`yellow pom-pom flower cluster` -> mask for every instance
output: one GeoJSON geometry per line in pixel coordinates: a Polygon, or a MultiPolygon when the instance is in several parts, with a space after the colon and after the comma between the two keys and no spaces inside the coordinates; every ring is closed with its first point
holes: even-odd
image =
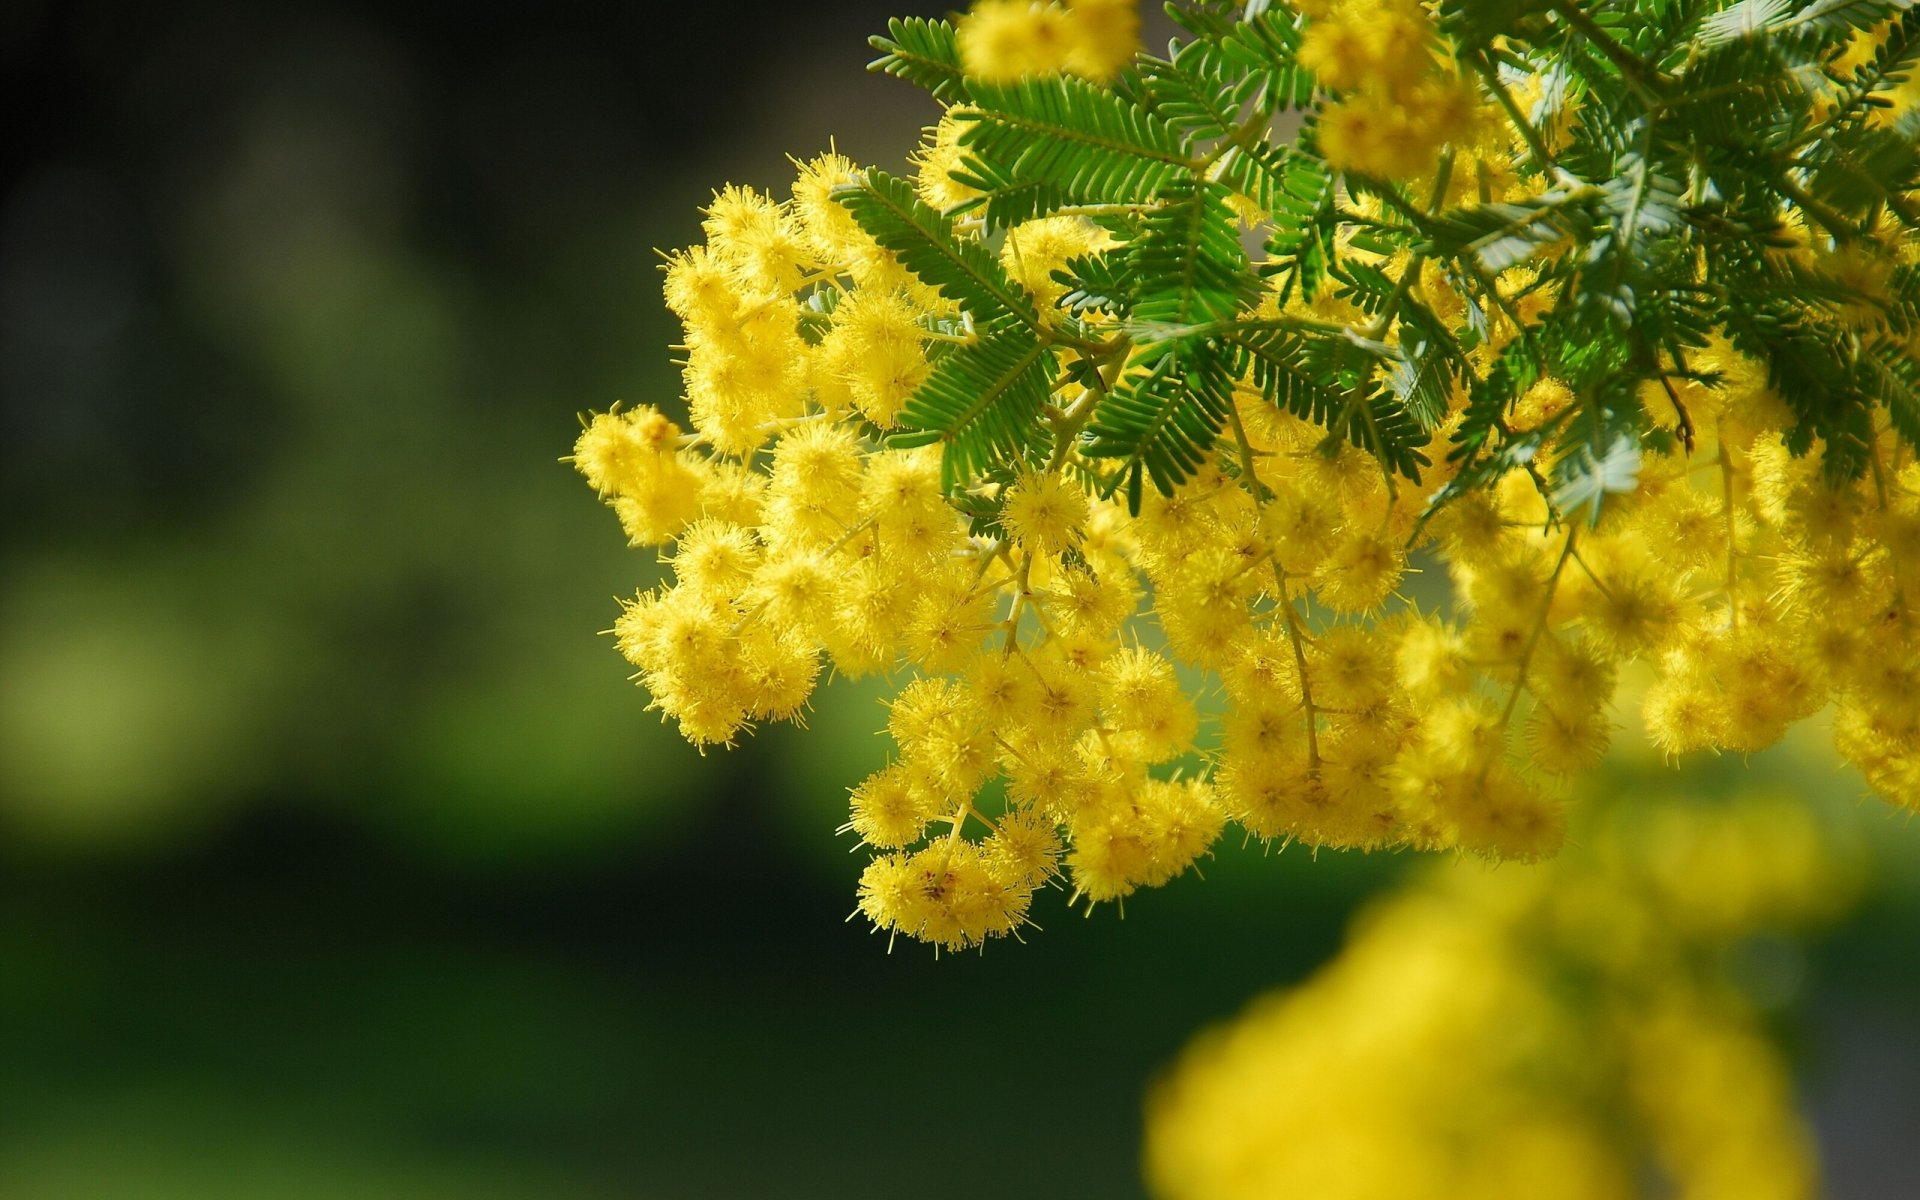
{"type": "Polygon", "coordinates": [[[1840,910],[1854,889],[1849,857],[1799,802],[1752,799],[1716,809],[1665,802],[1621,807],[1581,837],[1582,847],[1543,871],[1490,873],[1459,867],[1429,877],[1362,914],[1342,955],[1302,986],[1264,998],[1227,1027],[1202,1034],[1148,1100],[1146,1166],[1154,1192],[1165,1200],[1253,1200],[1289,1196],[1336,1200],[1625,1200],[1653,1194],[1697,1200],[1809,1200],[1819,1193],[1809,1134],[1796,1113],[1788,1069],[1766,1037],[1753,1005],[1727,978],[1728,949],[1747,936],[1794,931],[1840,910]]]}
{"type": "MultiPolygon", "coordinates": [[[[1920,568],[1920,468],[1882,410],[1856,431],[1864,475],[1836,486],[1792,435],[1795,420],[1759,366],[1718,336],[1641,397],[1674,431],[1598,449],[1605,494],[1570,501],[1547,485],[1560,445],[1436,506],[1457,462],[1443,457],[1416,485],[1282,406],[1249,374],[1232,383],[1230,427],[1179,486],[1130,508],[1081,433],[1102,397],[1151,364],[1120,349],[1057,375],[1042,413],[1051,448],[1019,465],[949,483],[938,444],[895,449],[886,438],[941,356],[979,343],[971,313],[919,279],[863,230],[834,192],[863,178],[848,159],[829,153],[800,165],[788,199],[728,186],[708,206],[704,244],[671,257],[665,299],[685,327],[686,428],[651,406],[593,416],[572,458],[638,546],[663,546],[671,581],[628,602],[612,632],[657,706],[696,746],[731,743],[756,722],[798,719],[823,672],[900,678],[887,721],[893,761],[853,789],[847,831],[876,851],[859,884],[859,908],[877,928],[956,950],[1019,931],[1040,888],[1056,881],[1091,905],[1178,877],[1234,823],[1255,839],[1329,847],[1455,849],[1501,859],[1538,860],[1561,845],[1565,784],[1607,752],[1625,679],[1650,739],[1668,754],[1759,750],[1831,704],[1838,748],[1891,801],[1920,809],[1920,641],[1909,602],[1920,568]],[[1450,607],[1415,606],[1401,590],[1418,569],[1452,582],[1450,607]]],[[[1407,90],[1448,83],[1419,6],[1371,0],[1321,12],[1302,51],[1354,103],[1439,111],[1407,90]]],[[[955,234],[992,253],[1041,318],[1059,321],[1060,266],[1113,250],[1115,227],[1058,211],[1011,227],[995,246],[980,219],[961,216],[955,234]]],[[[1256,311],[1379,344],[1406,332],[1325,280],[1310,294],[1274,274],[1256,311]]],[[[1536,325],[1552,302],[1533,264],[1498,271],[1471,358],[1483,368],[1536,325]]],[[[1458,278],[1407,252],[1371,253],[1345,230],[1342,261],[1367,265],[1449,325],[1467,323],[1458,278]]],[[[916,194],[945,213],[970,201],[951,111],[917,157],[916,194]]],[[[1563,426],[1577,405],[1569,386],[1547,375],[1513,400],[1501,430],[1510,440],[1563,426]]],[[[1847,247],[1866,274],[1920,261],[1913,239],[1888,232],[1847,247]]],[[[1836,254],[1805,239],[1774,252],[1831,276],[1836,254]]],[[[1458,382],[1437,403],[1438,437],[1465,420],[1469,390],[1458,382]]],[[[1541,187],[1484,168],[1472,185],[1518,199],[1541,187]]],[[[1893,336],[1876,309],[1859,315],[1863,335],[1893,336]]],[[[1082,331],[1115,320],[1094,308],[1075,316],[1082,331]]],[[[1361,220],[1383,213],[1363,195],[1349,199],[1361,220]]]]}
{"type": "Polygon", "coordinates": [[[1342,96],[1321,111],[1318,132],[1320,150],[1330,165],[1379,178],[1404,179],[1431,173],[1443,145],[1462,140],[1474,123],[1476,94],[1439,55],[1431,20],[1419,0],[1333,0],[1303,6],[1315,19],[1306,30],[1298,61],[1315,72],[1322,83],[1342,96]]]}
{"type": "Polygon", "coordinates": [[[958,46],[968,74],[989,81],[1067,72],[1093,79],[1108,79],[1129,63],[1139,48],[1137,0],[1067,0],[1063,3],[1034,0],[980,0],[957,24],[958,46]]]}

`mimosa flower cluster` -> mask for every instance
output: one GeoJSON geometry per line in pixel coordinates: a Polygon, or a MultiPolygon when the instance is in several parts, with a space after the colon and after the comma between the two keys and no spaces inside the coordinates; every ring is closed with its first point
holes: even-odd
{"type": "MultiPolygon", "coordinates": [[[[1329,165],[1378,177],[1402,179],[1430,175],[1444,145],[1472,140],[1481,99],[1438,53],[1428,12],[1417,0],[1364,0],[1358,3],[1324,1],[1300,6],[1315,19],[1306,31],[1298,61],[1343,97],[1326,105],[1319,117],[1320,146],[1329,165]]],[[[1502,144],[1506,139],[1499,123],[1488,119],[1486,135],[1502,144]]]]}
{"type": "Polygon", "coordinates": [[[1109,79],[1127,65],[1139,48],[1137,0],[1069,0],[1065,3],[1045,3],[1032,0],[981,0],[958,26],[959,48],[979,78],[1014,79],[1030,74],[1066,71],[1096,79],[1109,79]]]}
{"type": "Polygon", "coordinates": [[[1338,1200],[1626,1200],[1654,1194],[1696,1200],[1811,1200],[1820,1193],[1810,1134],[1797,1113],[1790,1072],[1726,965],[1744,938],[1790,936],[1842,911],[1857,889],[1850,856],[1801,802],[1774,798],[1714,807],[1670,801],[1616,808],[1583,832],[1579,846],[1543,872],[1436,871],[1361,914],[1340,956],[1302,985],[1261,998],[1228,1026],[1202,1033],[1148,1098],[1146,1166],[1152,1190],[1164,1200],[1253,1200],[1286,1195],[1338,1200]]]}
{"type": "MultiPolygon", "coordinates": [[[[1568,781],[1601,760],[1621,720],[1637,721],[1668,755],[1763,750],[1797,722],[1831,708],[1837,747],[1889,801],[1920,809],[1920,640],[1909,604],[1920,573],[1920,473],[1898,399],[1845,425],[1850,475],[1744,325],[1699,329],[1601,377],[1564,325],[1591,268],[1560,227],[1510,216],[1602,201],[1596,188],[1530,162],[1590,119],[1551,77],[1457,72],[1426,9],[1400,0],[1311,5],[1258,27],[1312,72],[1318,151],[1338,176],[1319,269],[1280,234],[1222,308],[1197,282],[1240,249],[1197,236],[1172,300],[1115,298],[1120,278],[1165,261],[1170,215],[1228,213],[1244,232],[1285,225],[1277,197],[1235,175],[1247,137],[1189,161],[1153,204],[1058,204],[997,224],[992,205],[1032,201],[988,153],[1016,123],[954,101],[901,182],[829,153],[804,162],[784,197],[730,185],[706,208],[705,243],[671,257],[665,299],[685,327],[685,422],[655,404],[594,415],[572,458],[638,547],[661,547],[672,579],[627,603],[612,632],[656,707],[697,747],[732,743],[758,722],[799,719],[823,674],[893,678],[890,764],[851,788],[848,832],[874,851],[859,883],[859,908],[877,929],[957,950],[1020,931],[1047,884],[1098,905],[1180,876],[1223,835],[1362,850],[1408,847],[1535,861],[1560,847],[1568,781]],[[1489,233],[1452,257],[1381,234],[1442,209],[1505,221],[1501,257],[1489,233]],[[1413,604],[1405,590],[1418,571],[1448,579],[1451,601],[1413,604]],[[1386,179],[1434,174],[1414,208],[1386,179]],[[1430,427],[1395,460],[1395,418],[1430,427]],[[1639,429],[1616,422],[1597,395],[1639,414],[1639,429]],[[1432,340],[1457,334],[1450,361],[1434,369],[1432,340]]],[[[1886,205],[1852,237],[1787,204],[1760,255],[1822,291],[1798,319],[1915,367],[1920,325],[1905,308],[1920,242],[1886,205]]],[[[1115,71],[1113,5],[982,5],[949,39],[965,58],[937,88],[1044,87],[1050,71],[1100,78],[1115,71]],[[1019,22],[1044,23],[1050,59],[1010,34],[1019,22]]],[[[1916,97],[1902,74],[1881,72],[1865,121],[1906,123],[1916,97]]],[[[1860,31],[1848,53],[1869,64],[1893,25],[1860,31]]],[[[1043,140],[1013,163],[1043,175],[1059,163],[1043,140]]],[[[1105,93],[1062,79],[1062,105],[1105,93]]]]}

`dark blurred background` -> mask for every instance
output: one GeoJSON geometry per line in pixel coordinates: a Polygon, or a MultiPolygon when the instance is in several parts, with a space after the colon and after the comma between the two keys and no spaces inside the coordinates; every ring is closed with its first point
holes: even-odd
{"type": "MultiPolygon", "coordinates": [[[[581,408],[677,399],[654,252],[698,239],[698,207],[723,180],[785,190],[787,161],[836,144],[861,161],[896,165],[937,110],[920,92],[861,70],[886,15],[942,10],[904,0],[746,5],[17,0],[0,8],[7,151],[0,165],[0,1198],[119,1198],[1134,1196],[1141,1088],[1193,1031],[1327,958],[1352,907],[1407,862],[1234,848],[1171,887],[1085,921],[1044,898],[1040,936],[941,961],[845,922],[860,861],[834,836],[848,785],[884,757],[878,684],[833,686],[805,732],[782,728],[703,759],[657,722],[599,630],[653,569],[563,464],[581,408]]],[[[1920,1195],[1920,1006],[1914,989],[1920,840],[1896,815],[1860,809],[1887,862],[1863,914],[1794,968],[1783,1009],[1839,1197],[1920,1195]]],[[[1854,803],[1860,789],[1813,751],[1770,758],[1770,780],[1854,803]]],[[[1721,789],[1748,777],[1726,762],[1698,777],[1721,789]]]]}

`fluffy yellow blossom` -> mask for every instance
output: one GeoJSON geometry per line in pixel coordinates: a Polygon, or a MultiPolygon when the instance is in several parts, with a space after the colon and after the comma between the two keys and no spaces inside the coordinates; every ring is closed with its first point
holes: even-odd
{"type": "Polygon", "coordinates": [[[1073,27],[1072,44],[1065,64],[1068,70],[1091,79],[1108,79],[1122,70],[1140,49],[1138,0],[1066,0],[1073,27]]]}
{"type": "Polygon", "coordinates": [[[1002,504],[1002,521],[1014,540],[1030,552],[1041,555],[1058,553],[1071,548],[1088,519],[1089,507],[1085,491],[1073,481],[1051,473],[1029,473],[1018,478],[1010,487],[1002,504]]]}
{"type": "Polygon", "coordinates": [[[841,301],[832,329],[819,347],[818,358],[835,383],[842,387],[852,405],[877,425],[888,427],[898,411],[930,371],[923,347],[925,331],[919,323],[919,311],[900,291],[862,287],[841,301]]]}
{"type": "Polygon", "coordinates": [[[957,180],[955,174],[962,164],[962,154],[959,139],[966,126],[962,118],[967,110],[958,107],[948,110],[937,124],[925,131],[925,140],[913,155],[915,188],[922,201],[938,211],[948,211],[978,198],[981,193],[975,188],[957,180]]]}
{"type": "Polygon", "coordinates": [[[594,416],[577,441],[571,460],[597,492],[614,506],[633,545],[644,546],[664,544],[701,513],[699,459],[685,457],[676,449],[680,430],[655,407],[645,406],[624,412],[612,411],[594,416]]]}
{"type": "Polygon", "coordinates": [[[1070,260],[1111,248],[1115,242],[1110,234],[1083,217],[1066,216],[1045,218],[1023,223],[1009,231],[1000,253],[1001,260],[1010,277],[1027,289],[1041,309],[1050,310],[1067,289],[1053,277],[1053,273],[1066,267],[1070,260]]]}

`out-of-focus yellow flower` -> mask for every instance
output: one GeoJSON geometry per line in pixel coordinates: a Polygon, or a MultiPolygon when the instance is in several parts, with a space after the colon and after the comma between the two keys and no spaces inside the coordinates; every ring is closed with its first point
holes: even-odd
{"type": "Polygon", "coordinates": [[[1724,977],[1725,948],[1748,934],[1789,930],[1841,910],[1855,892],[1850,858],[1801,802],[1761,800],[1720,807],[1673,803],[1621,806],[1606,813],[1552,867],[1525,872],[1458,867],[1434,872],[1363,914],[1340,958],[1302,986],[1263,998],[1233,1023],[1201,1035],[1149,1099],[1147,1169],[1154,1190],[1167,1200],[1461,1200],[1634,1200],[1647,1194],[1701,1200],[1805,1200],[1817,1191],[1810,1141],[1794,1110],[1788,1074],[1748,1004],[1724,977]]]}
{"type": "Polygon", "coordinates": [[[959,50],[968,75],[992,81],[1067,72],[1102,81],[1120,72],[1139,49],[1137,0],[1067,0],[1063,3],[1031,0],[979,0],[956,26],[959,50]]]}
{"type": "Polygon", "coordinates": [[[1436,34],[1426,10],[1414,0],[1358,0],[1317,7],[1302,40],[1298,62],[1313,71],[1321,84],[1343,95],[1322,110],[1318,124],[1320,150],[1331,166],[1389,179],[1411,178],[1431,171],[1443,144],[1465,139],[1475,125],[1480,97],[1469,81],[1459,76],[1438,56],[1436,34]]]}

